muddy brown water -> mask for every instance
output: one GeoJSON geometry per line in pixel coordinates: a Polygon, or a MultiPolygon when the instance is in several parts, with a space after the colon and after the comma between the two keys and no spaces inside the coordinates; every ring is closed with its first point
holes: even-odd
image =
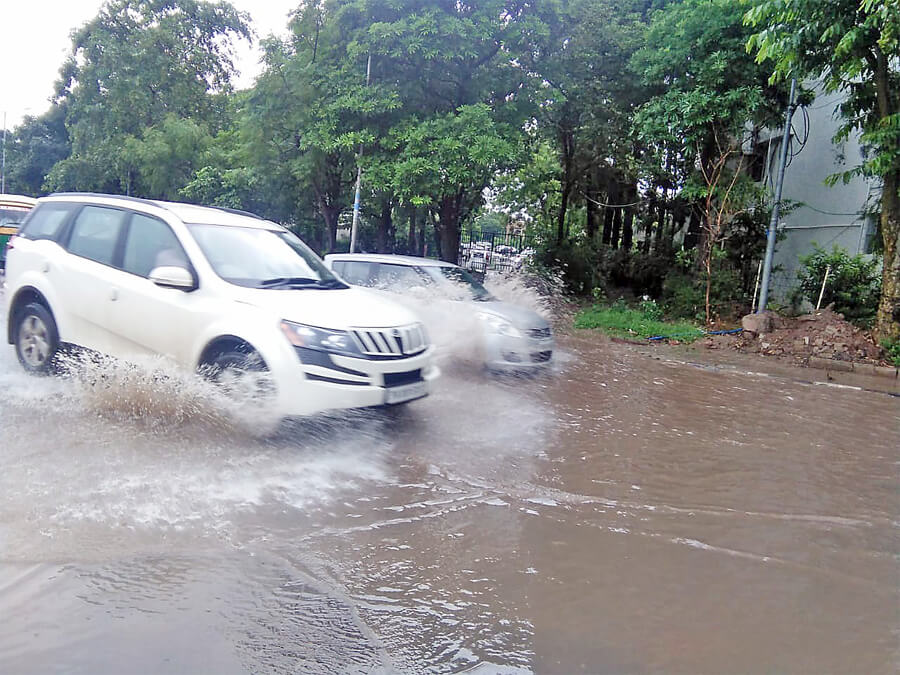
{"type": "Polygon", "coordinates": [[[71,381],[25,377],[7,346],[0,360],[0,673],[317,673],[347,672],[608,673],[889,673],[900,668],[900,598],[898,462],[900,458],[900,399],[883,394],[799,382],[782,372],[776,377],[692,367],[582,334],[564,338],[553,376],[531,380],[488,380],[470,368],[448,369],[435,394],[401,413],[349,415],[303,423],[261,440],[246,424],[229,425],[197,397],[183,399],[155,383],[130,380],[101,395],[71,381]]]}

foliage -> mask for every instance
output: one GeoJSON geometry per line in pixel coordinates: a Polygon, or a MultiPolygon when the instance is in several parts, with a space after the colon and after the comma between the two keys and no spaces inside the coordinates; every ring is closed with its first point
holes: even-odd
{"type": "Polygon", "coordinates": [[[707,195],[707,182],[699,172],[712,173],[712,167],[731,139],[739,139],[747,122],[765,125],[777,118],[784,92],[768,83],[769,72],[758,65],[743,49],[751,33],[743,24],[743,7],[732,0],[686,0],[668,6],[654,15],[644,45],[632,59],[632,67],[654,94],[637,112],[634,124],[636,133],[646,149],[644,162],[651,175],[662,171],[675,189],[686,187],[690,179],[702,199],[707,195]]]}
{"type": "Polygon", "coordinates": [[[658,306],[653,303],[644,303],[637,309],[629,308],[622,303],[617,303],[612,306],[606,307],[596,305],[577,314],[574,324],[576,328],[587,329],[600,329],[611,336],[626,338],[648,338],[662,336],[671,337],[680,341],[692,341],[704,335],[704,331],[692,324],[683,321],[671,322],[661,321],[658,306]]]}
{"type": "Polygon", "coordinates": [[[863,324],[870,322],[876,314],[881,288],[879,262],[866,256],[860,255],[850,256],[846,250],[835,245],[830,252],[816,246],[814,252],[800,259],[802,267],[798,272],[800,290],[809,302],[816,304],[825,277],[826,269],[831,267],[822,301],[823,306],[834,303],[834,310],[842,314],[849,320],[863,324]]]}
{"type": "MultiPolygon", "coordinates": [[[[695,250],[681,255],[675,267],[666,275],[663,285],[661,297],[666,313],[671,316],[706,322],[706,279],[693,274],[695,250]]],[[[712,269],[710,289],[710,311],[712,318],[735,318],[750,310],[750,291],[745,291],[740,270],[733,265],[727,250],[715,249],[712,259],[712,269]]]]}
{"type": "Polygon", "coordinates": [[[885,352],[888,359],[896,366],[900,369],[900,339],[883,339],[881,345],[885,352]]]}
{"type": "Polygon", "coordinates": [[[13,131],[6,143],[6,167],[7,171],[6,190],[10,193],[40,196],[45,178],[54,165],[67,157],[72,150],[65,124],[66,113],[64,106],[52,105],[45,113],[37,117],[29,116],[13,131]]]}
{"type": "Polygon", "coordinates": [[[536,255],[535,263],[540,267],[560,270],[566,290],[574,295],[591,295],[595,289],[603,289],[609,277],[609,250],[588,239],[582,238],[577,240],[565,240],[560,243],[552,242],[540,247],[536,255]]]}
{"type": "MultiPolygon", "coordinates": [[[[215,94],[228,93],[234,69],[230,48],[232,38],[250,38],[247,18],[226,2],[210,3],[193,0],[107,0],[96,17],[74,33],[72,50],[61,69],[55,100],[66,109],[66,125],[72,144],[72,155],[57,164],[47,178],[49,189],[130,191],[135,177],[135,148],[126,145],[143,142],[148,129],[158,127],[171,119],[192,119],[195,126],[207,121],[212,124],[221,119],[222,99],[215,94]]],[[[173,185],[161,186],[157,169],[150,169],[152,185],[166,194],[173,194],[173,185]]],[[[155,161],[160,158],[159,148],[145,151],[155,161]]]]}
{"type": "Polygon", "coordinates": [[[638,250],[617,249],[609,254],[609,279],[614,286],[631,288],[636,295],[647,295],[653,298],[659,298],[661,294],[664,280],[671,269],[673,262],[672,257],[669,253],[652,251],[648,253],[638,250]]]}

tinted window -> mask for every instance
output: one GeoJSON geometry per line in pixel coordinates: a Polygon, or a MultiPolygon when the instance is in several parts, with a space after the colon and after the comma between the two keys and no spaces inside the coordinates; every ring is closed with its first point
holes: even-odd
{"type": "Polygon", "coordinates": [[[152,269],[161,266],[171,266],[188,267],[188,260],[180,243],[168,225],[157,219],[135,213],[131,220],[126,240],[122,267],[125,271],[145,277],[148,277],[152,269]]]}
{"type": "Polygon", "coordinates": [[[385,264],[383,263],[376,266],[377,270],[374,275],[374,281],[377,286],[396,289],[404,289],[416,286],[421,286],[427,283],[428,279],[423,277],[415,268],[407,266],[392,264],[385,264]]]}
{"type": "Polygon", "coordinates": [[[371,263],[359,261],[336,261],[334,264],[335,271],[346,281],[351,284],[364,286],[370,284],[370,271],[371,263]]]}
{"type": "Polygon", "coordinates": [[[38,206],[32,211],[30,217],[20,231],[20,235],[26,238],[35,240],[42,239],[56,239],[60,233],[61,227],[69,214],[73,209],[75,205],[60,203],[46,203],[38,206]]]}
{"type": "Polygon", "coordinates": [[[108,265],[112,264],[116,246],[125,215],[124,211],[94,206],[86,206],[78,215],[72,228],[68,249],[72,253],[108,265]]]}

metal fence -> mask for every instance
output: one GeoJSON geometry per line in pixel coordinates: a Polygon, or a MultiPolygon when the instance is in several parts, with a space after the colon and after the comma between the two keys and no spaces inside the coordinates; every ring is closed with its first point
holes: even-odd
{"type": "Polygon", "coordinates": [[[460,247],[458,255],[458,265],[474,272],[484,274],[490,271],[505,273],[518,270],[535,254],[536,244],[533,237],[524,234],[495,232],[491,233],[483,233],[471,230],[464,230],[461,234],[460,247]]]}

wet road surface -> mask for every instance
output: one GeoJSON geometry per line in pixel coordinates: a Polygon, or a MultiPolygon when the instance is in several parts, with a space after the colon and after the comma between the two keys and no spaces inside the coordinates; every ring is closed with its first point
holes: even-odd
{"type": "Polygon", "coordinates": [[[202,392],[154,377],[100,378],[90,383],[26,377],[5,345],[0,352],[0,663],[1,673],[317,672],[886,673],[900,669],[899,521],[900,399],[876,393],[805,384],[786,378],[707,370],[655,359],[592,334],[563,337],[555,375],[530,381],[487,380],[468,367],[449,368],[435,394],[398,414],[353,415],[296,425],[275,437],[259,438],[251,423],[231,423],[202,392]]]}

